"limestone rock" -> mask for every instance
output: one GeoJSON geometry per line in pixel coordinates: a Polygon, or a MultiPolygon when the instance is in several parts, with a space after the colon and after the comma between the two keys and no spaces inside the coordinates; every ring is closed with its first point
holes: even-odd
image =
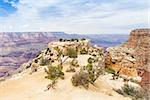
{"type": "Polygon", "coordinates": [[[107,53],[105,64],[106,62],[106,67],[111,67],[116,71],[118,71],[120,68],[120,74],[124,74],[128,76],[137,76],[137,71],[139,74],[141,69],[145,69],[146,71],[150,71],[149,68],[150,70],[150,29],[134,29],[136,30],[132,30],[129,36],[129,38],[127,42],[119,46],[115,47],[111,47],[107,49],[108,55],[107,53]]]}
{"type": "Polygon", "coordinates": [[[135,51],[134,53],[136,56],[138,67],[139,68],[141,68],[145,66],[146,65],[150,66],[149,62],[150,56],[150,29],[134,29],[136,30],[132,30],[130,34],[128,42],[125,46],[129,48],[133,48],[135,51]]]}
{"type": "Polygon", "coordinates": [[[107,54],[106,58],[105,63],[106,66],[104,67],[108,67],[114,69],[116,73],[117,73],[129,76],[137,76],[136,67],[136,60],[133,54],[135,52],[133,51],[135,50],[131,49],[125,47],[118,46],[114,47],[107,48],[107,50],[106,50],[108,54],[107,54]]]}

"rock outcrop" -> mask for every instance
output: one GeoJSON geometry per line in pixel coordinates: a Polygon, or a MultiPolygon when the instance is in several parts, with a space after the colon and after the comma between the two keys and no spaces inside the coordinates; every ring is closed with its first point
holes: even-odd
{"type": "Polygon", "coordinates": [[[149,70],[150,64],[150,33],[150,29],[136,29],[131,31],[129,38],[127,42],[119,46],[113,47],[108,48],[107,51],[108,55],[107,53],[105,64],[106,62],[106,67],[110,67],[114,69],[114,70],[120,74],[126,75],[129,76],[137,76],[138,73],[143,69],[149,70]]]}
{"type": "Polygon", "coordinates": [[[118,46],[115,47],[111,47],[107,49],[107,54],[105,62],[106,67],[111,68],[114,70],[115,70],[115,72],[122,75],[133,76],[137,76],[136,65],[137,67],[136,62],[136,60],[134,54],[133,56],[134,50],[129,48],[118,46]]]}
{"type": "Polygon", "coordinates": [[[149,61],[150,57],[150,29],[137,29],[132,31],[131,31],[128,42],[125,46],[129,48],[133,48],[135,51],[134,53],[136,56],[138,67],[139,68],[143,68],[147,66],[147,65],[150,66],[148,61],[149,61]]]}
{"type": "Polygon", "coordinates": [[[130,35],[128,42],[126,46],[134,49],[135,50],[134,54],[136,55],[137,63],[137,70],[140,77],[141,75],[142,79],[140,83],[143,88],[147,90],[147,92],[150,91],[149,86],[150,88],[150,76],[149,78],[150,74],[150,29],[135,29],[137,30],[133,30],[130,35]]]}

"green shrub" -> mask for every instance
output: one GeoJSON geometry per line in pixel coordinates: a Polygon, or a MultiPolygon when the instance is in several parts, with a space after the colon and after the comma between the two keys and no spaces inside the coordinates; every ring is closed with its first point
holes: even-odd
{"type": "Polygon", "coordinates": [[[71,40],[72,42],[76,40],[72,38],[71,40]]]}
{"type": "Polygon", "coordinates": [[[146,91],[142,90],[144,89],[139,89],[134,87],[127,84],[126,84],[121,88],[123,89],[114,90],[117,92],[122,95],[131,97],[132,99],[133,100],[146,100],[146,98],[148,98],[146,94],[147,94],[146,91]]]}
{"type": "Polygon", "coordinates": [[[71,66],[78,67],[79,67],[78,61],[75,59],[74,59],[70,62],[71,66]]]}
{"type": "Polygon", "coordinates": [[[105,71],[108,73],[115,74],[116,73],[114,69],[113,71],[113,69],[109,67],[110,68],[106,68],[105,71]]]}
{"type": "Polygon", "coordinates": [[[57,80],[59,78],[63,79],[64,77],[64,73],[62,71],[62,67],[60,66],[50,66],[49,66],[47,71],[46,69],[47,76],[44,78],[47,78],[51,80],[57,80]]]}
{"type": "Polygon", "coordinates": [[[93,67],[94,66],[90,63],[89,62],[86,66],[86,70],[91,71],[93,67]]]}
{"type": "Polygon", "coordinates": [[[41,58],[40,65],[43,66],[51,64],[49,63],[51,62],[47,59],[41,58]]]}
{"type": "Polygon", "coordinates": [[[75,39],[77,38],[73,39],[77,42],[79,42],[79,39],[75,39]]]}
{"type": "Polygon", "coordinates": [[[83,41],[87,39],[83,38],[80,40],[83,41]]]}
{"type": "Polygon", "coordinates": [[[80,52],[80,54],[88,54],[88,52],[84,47],[80,52]]]}
{"type": "Polygon", "coordinates": [[[77,58],[77,50],[73,48],[68,48],[67,53],[67,55],[71,58],[77,58]]]}
{"type": "Polygon", "coordinates": [[[61,38],[58,40],[61,42],[64,40],[61,38]]]}
{"type": "Polygon", "coordinates": [[[130,78],[130,81],[137,84],[140,83],[138,81],[132,78],[130,78]]]}
{"type": "Polygon", "coordinates": [[[88,58],[87,62],[88,60],[88,63],[94,63],[95,62],[94,58],[90,58],[92,57],[88,58]]]}
{"type": "Polygon", "coordinates": [[[97,78],[95,73],[94,75],[94,70],[92,70],[88,72],[89,74],[89,79],[90,83],[92,83],[93,84],[98,77],[97,78]]]}

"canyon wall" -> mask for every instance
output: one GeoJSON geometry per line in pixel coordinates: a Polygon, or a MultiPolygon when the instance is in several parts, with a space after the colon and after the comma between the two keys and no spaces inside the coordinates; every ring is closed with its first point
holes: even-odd
{"type": "Polygon", "coordinates": [[[106,67],[108,67],[112,68],[118,73],[123,75],[132,76],[136,76],[140,74],[142,69],[143,70],[149,71],[150,63],[150,33],[150,29],[134,29],[136,30],[132,30],[129,36],[129,37],[128,41],[118,46],[113,47],[109,47],[107,50],[107,54],[105,64],[106,62],[106,67]]]}

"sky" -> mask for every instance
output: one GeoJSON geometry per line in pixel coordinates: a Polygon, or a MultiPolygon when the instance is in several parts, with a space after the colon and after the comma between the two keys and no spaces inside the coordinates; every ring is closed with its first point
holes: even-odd
{"type": "Polygon", "coordinates": [[[31,32],[40,31],[61,32],[71,33],[92,34],[110,34],[114,33],[119,34],[124,34],[129,33],[132,29],[139,28],[146,28],[149,26],[148,22],[149,20],[148,15],[150,15],[149,10],[150,5],[148,1],[149,0],[0,0],[0,32],[31,32]]]}

